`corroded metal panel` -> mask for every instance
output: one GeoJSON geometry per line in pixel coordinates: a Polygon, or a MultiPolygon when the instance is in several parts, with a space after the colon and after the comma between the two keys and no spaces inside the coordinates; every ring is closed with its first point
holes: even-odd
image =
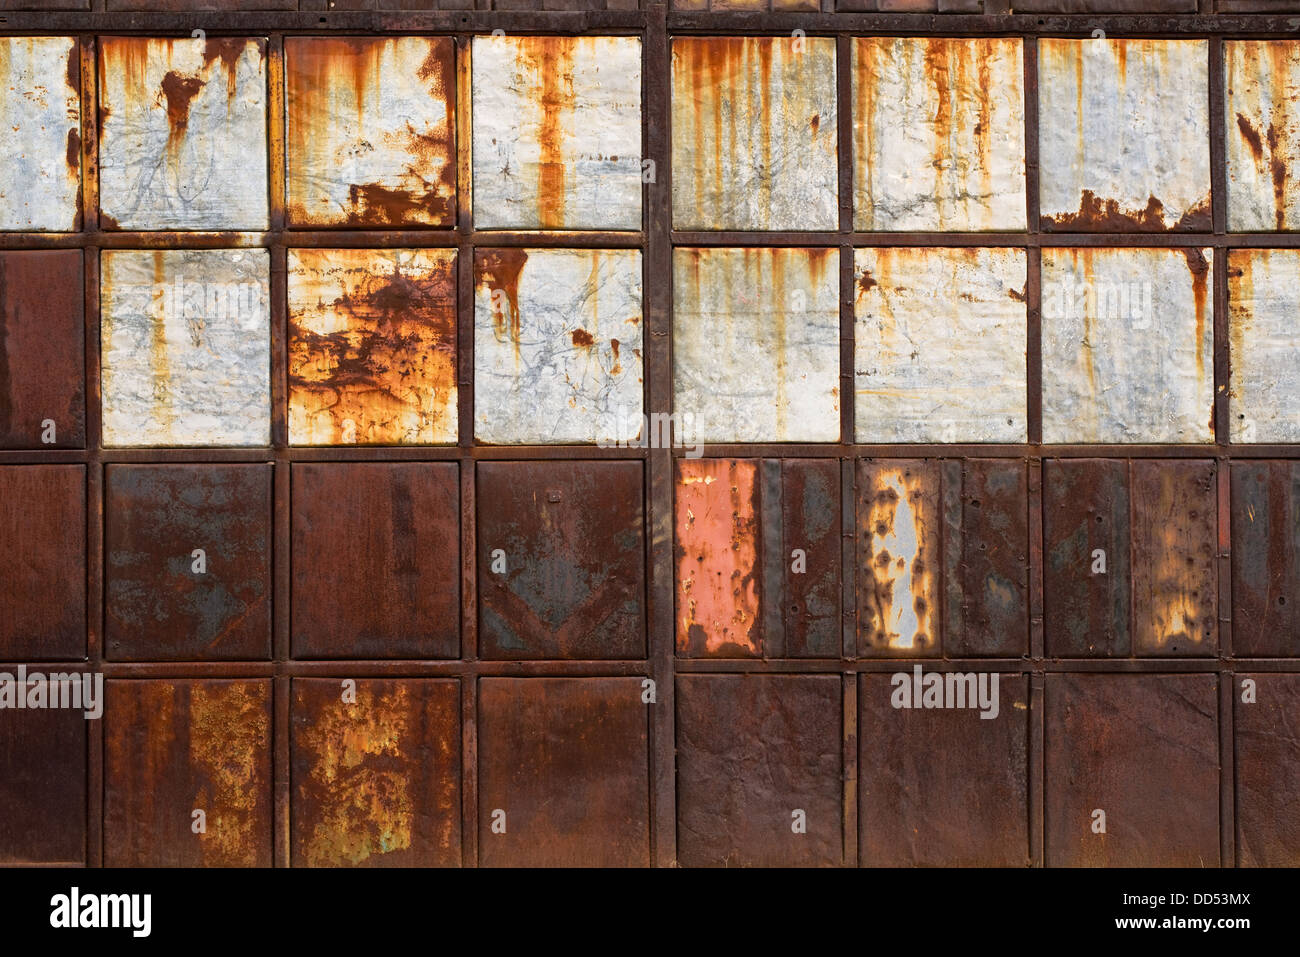
{"type": "Polygon", "coordinates": [[[295,445],[396,445],[454,443],[457,438],[457,372],[456,251],[447,249],[396,250],[294,249],[288,251],[288,331],[289,439],[295,445]]]}
{"type": "Polygon", "coordinates": [[[1251,461],[1231,463],[1231,536],[1233,651],[1237,656],[1300,657],[1300,463],[1292,461],[1251,461]]]}
{"type": "Polygon", "coordinates": [[[1296,317],[1300,310],[1300,250],[1228,250],[1229,348],[1230,352],[1229,437],[1233,443],[1300,443],[1300,350],[1296,334],[1296,317]]]}
{"type": "Polygon", "coordinates": [[[101,225],[109,229],[253,230],[267,228],[269,199],[267,157],[267,40],[255,38],[182,38],[104,37],[99,40],[99,160],[101,225]]]}
{"type": "Polygon", "coordinates": [[[634,443],[644,436],[642,417],[643,369],[642,254],[637,250],[575,250],[502,248],[475,250],[475,439],[495,444],[543,443],[634,443]]]}
{"type": "Polygon", "coordinates": [[[459,522],[460,518],[458,466],[454,463],[295,463],[292,467],[292,582],[291,643],[295,658],[455,658],[459,653],[459,522]]]}
{"type": "Polygon", "coordinates": [[[1300,721],[1300,676],[1293,674],[1238,674],[1233,676],[1236,846],[1238,867],[1294,867],[1300,864],[1300,740],[1296,737],[1300,721]]]}
{"type": "MultiPolygon", "coordinates": [[[[0,817],[0,865],[84,862],[86,856],[88,723],[85,711],[68,708],[57,709],[15,710],[7,708],[0,712],[0,805],[5,811],[0,817]]],[[[47,683],[45,695],[53,694],[47,683]]]]}
{"type": "Polygon", "coordinates": [[[0,448],[77,448],[85,445],[85,358],[83,307],[83,254],[80,250],[0,251],[0,448]]]}
{"type": "Polygon", "coordinates": [[[1227,228],[1232,231],[1294,230],[1300,225],[1300,192],[1295,188],[1294,173],[1300,163],[1300,117],[1296,113],[1300,92],[1300,42],[1289,40],[1250,41],[1228,40],[1224,44],[1227,188],[1227,228]]]}
{"type": "Polygon", "coordinates": [[[1025,675],[997,674],[996,700],[989,676],[974,675],[975,685],[954,682],[954,694],[974,690],[965,707],[927,708],[909,698],[915,675],[910,669],[893,675],[877,674],[859,676],[858,791],[861,862],[864,866],[889,867],[907,866],[1024,867],[1029,864],[1028,681],[1025,675]],[[910,707],[902,708],[899,688],[907,684],[910,707]],[[979,707],[979,680],[985,680],[985,707],[979,707]]]}
{"type": "Polygon", "coordinates": [[[266,465],[115,465],[107,466],[105,484],[105,647],[109,658],[131,660],[236,659],[270,658],[271,648],[271,467],[266,465]]]}
{"type": "Polygon", "coordinates": [[[1074,232],[1211,231],[1208,87],[1209,40],[1067,39],[1042,37],[1038,42],[1040,205],[1043,229],[1074,232]]]}
{"type": "Polygon", "coordinates": [[[1219,804],[1218,675],[1047,674],[1046,679],[1045,742],[1045,849],[1047,866],[1083,867],[1216,867],[1220,865],[1219,804]]]}
{"type": "Polygon", "coordinates": [[[1020,38],[868,37],[853,40],[854,222],[856,230],[969,231],[1025,229],[1026,222],[1024,116],[1024,72],[1020,38]]]}
{"type": "Polygon", "coordinates": [[[489,659],[565,658],[570,659],[636,658],[645,656],[645,566],[643,500],[643,463],[639,462],[484,462],[477,465],[479,632],[479,655],[489,659]]]}
{"type": "Polygon", "coordinates": [[[80,108],[80,66],[77,39],[70,37],[0,36],[0,110],[0,162],[7,173],[0,185],[0,230],[47,231],[76,231],[81,229],[80,108]]]}
{"type": "Polygon", "coordinates": [[[128,251],[106,250],[101,254],[101,336],[104,446],[265,446],[270,441],[270,375],[269,252],[258,249],[128,251]]]}
{"type": "Polygon", "coordinates": [[[841,586],[842,543],[841,524],[840,463],[838,459],[787,459],[781,461],[781,526],[782,546],[778,552],[786,593],[783,601],[786,657],[839,657],[842,651],[841,586]]]}
{"type": "Polygon", "coordinates": [[[459,683],[453,679],[293,679],[290,774],[293,785],[290,828],[291,865],[313,867],[366,866],[458,866],[461,862],[461,743],[459,683]]]}
{"type": "Polygon", "coordinates": [[[673,37],[671,74],[673,225],[678,230],[830,230],[838,227],[837,166],[836,49],[833,37],[680,37],[673,37]]]}
{"type": "Polygon", "coordinates": [[[649,815],[648,706],[643,703],[640,677],[597,677],[593,678],[484,678],[479,685],[478,741],[479,855],[483,866],[558,867],[649,866],[649,815]]]}
{"type": "Polygon", "coordinates": [[[642,222],[641,38],[637,37],[596,36],[475,36],[472,47],[474,220],[476,228],[640,230],[642,222]]]}
{"type": "Polygon", "coordinates": [[[1150,460],[1132,462],[1134,653],[1141,655],[1215,655],[1217,651],[1217,489],[1215,464],[1210,461],[1184,460],[1168,461],[1150,460]]]}
{"type": "Polygon", "coordinates": [[[841,682],[839,675],[682,675],[676,681],[678,863],[684,866],[824,866],[841,864],[843,854],[843,770],[841,682]]]}
{"type": "Polygon", "coordinates": [[[293,225],[372,227],[423,226],[447,227],[455,224],[456,198],[454,40],[449,37],[406,36],[402,37],[293,37],[285,39],[287,124],[286,159],[287,213],[293,225]]]}
{"type": "Polygon", "coordinates": [[[1027,441],[1026,343],[1027,339],[1026,260],[1024,249],[972,248],[942,249],[869,248],[855,250],[855,429],[857,442],[993,442],[1022,443],[1027,441]]]}
{"type": "Polygon", "coordinates": [[[269,867],[272,861],[271,680],[120,680],[106,681],[104,748],[104,864],[109,867],[269,867]]]}
{"type": "Polygon", "coordinates": [[[1043,397],[1043,441],[1049,443],[1193,443],[1213,441],[1213,387],[1212,249],[1136,249],[1044,248],[1041,261],[1043,397]]]}
{"type": "Polygon", "coordinates": [[[673,257],[673,332],[674,404],[687,444],[718,442],[832,442],[840,439],[839,376],[838,251],[834,249],[678,248],[673,257]]]}

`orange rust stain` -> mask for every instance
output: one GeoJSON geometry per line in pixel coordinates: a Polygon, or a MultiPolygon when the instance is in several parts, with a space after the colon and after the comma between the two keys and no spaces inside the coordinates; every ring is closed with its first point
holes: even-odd
{"type": "Polygon", "coordinates": [[[539,153],[536,192],[541,227],[547,229],[564,227],[567,168],[565,154],[566,126],[574,120],[575,106],[574,76],[575,60],[574,38],[558,37],[522,37],[516,39],[516,60],[519,67],[536,74],[541,112],[537,131],[539,153]]]}
{"type": "MultiPolygon", "coordinates": [[[[723,147],[734,148],[736,142],[737,112],[743,112],[743,105],[735,101],[732,93],[750,60],[766,55],[770,71],[773,38],[728,37],[678,37],[673,39],[674,77],[674,95],[692,100],[692,108],[677,115],[687,117],[693,128],[692,171],[696,207],[701,210],[716,209],[725,193],[728,170],[723,147]],[[723,113],[728,117],[729,134],[723,137],[723,113]]],[[[759,135],[770,136],[769,124],[762,124],[759,135]]]]}
{"type": "MultiPolygon", "coordinates": [[[[220,60],[226,74],[228,102],[233,102],[236,96],[238,75],[238,63],[248,45],[248,41],[235,38],[211,38],[206,40],[203,57],[203,73],[208,73],[214,61],[220,60]]],[[[257,47],[264,59],[266,54],[265,47],[258,42],[257,47]]]]}
{"type": "MultiPolygon", "coordinates": [[[[954,66],[957,58],[951,44],[942,38],[927,38],[924,42],[924,68],[929,88],[934,92],[935,100],[933,121],[934,135],[930,162],[934,175],[934,195],[941,196],[946,192],[943,183],[945,169],[950,166],[950,153],[953,129],[952,91],[954,82],[961,82],[954,75],[954,66]]],[[[961,84],[958,89],[966,89],[966,84],[961,84]]]]}
{"type": "Polygon", "coordinates": [[[581,348],[590,348],[595,345],[595,340],[591,334],[584,329],[574,329],[571,334],[571,339],[574,346],[581,348]]]}
{"type": "Polygon", "coordinates": [[[819,130],[821,121],[820,114],[814,114],[810,121],[811,130],[813,135],[816,136],[819,130]]]}
{"type": "Polygon", "coordinates": [[[1205,378],[1204,359],[1207,316],[1209,263],[1201,250],[1196,248],[1188,248],[1183,250],[1192,279],[1195,313],[1196,361],[1198,383],[1203,385],[1205,378]]]}
{"type": "Polygon", "coordinates": [[[1270,172],[1272,180],[1275,207],[1276,229],[1284,229],[1285,213],[1285,196],[1288,171],[1284,158],[1284,152],[1281,132],[1274,123],[1270,123],[1266,135],[1270,156],[1270,172]]]}
{"type": "Polygon", "coordinates": [[[207,832],[198,836],[206,866],[236,866],[247,862],[251,849],[260,844],[259,826],[264,793],[270,785],[265,776],[269,756],[270,722],[266,682],[252,681],[219,681],[194,684],[190,697],[189,757],[197,780],[202,782],[194,805],[206,811],[207,832]]]}
{"type": "Polygon", "coordinates": [[[498,339],[508,335],[515,348],[516,358],[520,357],[521,321],[519,306],[519,282],[522,271],[527,261],[527,252],[519,248],[498,248],[476,251],[475,268],[475,280],[477,288],[486,290],[490,298],[494,325],[498,339]],[[504,294],[507,306],[503,311],[498,292],[504,294]]]}
{"type": "Polygon", "coordinates": [[[169,130],[167,149],[170,156],[175,159],[185,135],[188,125],[192,101],[205,85],[205,81],[196,76],[191,76],[168,70],[161,81],[161,94],[165,99],[169,130]]]}
{"type": "Polygon", "coordinates": [[[1249,148],[1257,164],[1262,163],[1263,159],[1263,143],[1260,133],[1241,112],[1237,112],[1236,117],[1238,129],[1249,148]]]}

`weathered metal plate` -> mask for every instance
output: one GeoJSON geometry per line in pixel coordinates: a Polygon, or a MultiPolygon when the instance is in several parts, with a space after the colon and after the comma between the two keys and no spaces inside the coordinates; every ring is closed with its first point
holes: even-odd
{"type": "Polygon", "coordinates": [[[1233,651],[1237,656],[1300,657],[1300,464],[1292,461],[1251,461],[1231,463],[1231,536],[1233,651]]]}
{"type": "Polygon", "coordinates": [[[1056,674],[1046,675],[1045,746],[1045,850],[1047,866],[1083,867],[1216,867],[1220,865],[1219,808],[1218,677],[1210,674],[1182,675],[1056,674]]]}
{"type": "Polygon", "coordinates": [[[369,227],[454,226],[456,210],[455,83],[454,40],[449,37],[404,36],[400,37],[292,37],[285,40],[287,120],[287,214],[292,225],[369,227]]]}
{"type": "Polygon", "coordinates": [[[1021,443],[1028,441],[1026,365],[1027,319],[1025,250],[973,247],[946,249],[855,249],[855,432],[858,443],[996,442],[1021,443]]]}
{"type": "Polygon", "coordinates": [[[828,866],[843,862],[843,766],[841,683],[839,675],[686,675],[676,678],[678,864],[685,866],[828,866]]]}
{"type": "Polygon", "coordinates": [[[258,38],[185,38],[101,37],[99,41],[99,160],[101,224],[104,228],[151,230],[255,230],[269,227],[267,151],[267,40],[258,38]]]}
{"type": "Polygon", "coordinates": [[[556,867],[649,866],[649,827],[648,706],[642,703],[641,679],[636,677],[595,678],[484,678],[479,683],[479,854],[483,866],[556,867]]]}
{"type": "Polygon", "coordinates": [[[409,250],[295,249],[288,251],[289,439],[294,445],[396,445],[454,443],[457,438],[457,381],[456,250],[442,249],[409,250]]]}
{"type": "Polygon", "coordinates": [[[85,350],[84,346],[82,252],[78,250],[0,252],[0,448],[77,448],[85,445],[85,350]]]}
{"type": "Polygon", "coordinates": [[[82,227],[80,196],[80,60],[77,40],[72,37],[0,36],[0,89],[7,94],[0,98],[0,127],[5,133],[0,149],[0,163],[6,171],[5,181],[0,183],[0,230],[43,231],[79,231],[82,227]]]}
{"type": "Polygon", "coordinates": [[[121,660],[266,659],[271,654],[271,466],[265,465],[110,465],[105,470],[105,644],[108,657],[121,660]]]}
{"type": "Polygon", "coordinates": [[[272,861],[271,680],[121,680],[106,681],[104,760],[104,865],[110,867],[270,867],[272,861]]]}
{"type": "Polygon", "coordinates": [[[290,774],[293,786],[290,829],[291,865],[298,867],[381,866],[458,866],[461,862],[461,743],[459,682],[452,680],[410,679],[293,679],[290,774]]]}
{"type": "Polygon", "coordinates": [[[1300,443],[1300,351],[1296,338],[1296,317],[1300,309],[1300,250],[1229,250],[1228,257],[1229,343],[1230,354],[1229,437],[1233,443],[1300,443]]]}
{"type": "Polygon", "coordinates": [[[643,436],[642,258],[639,250],[499,249],[475,251],[475,438],[491,444],[634,443],[643,436]]]}
{"type": "Polygon", "coordinates": [[[854,221],[857,231],[953,231],[1022,230],[1026,225],[1023,56],[1020,38],[868,37],[853,39],[854,155],[854,221]]]}
{"type": "Polygon", "coordinates": [[[1043,441],[1049,443],[1196,443],[1213,441],[1213,386],[1212,249],[1139,249],[1043,248],[1041,256],[1043,399],[1043,441]]]}
{"type": "Polygon", "coordinates": [[[86,469],[79,465],[0,466],[0,541],[6,544],[0,551],[0,660],[81,659],[86,656],[86,469]]]}
{"type": "Polygon", "coordinates": [[[1127,656],[1131,653],[1130,500],[1127,462],[1123,460],[1079,459],[1049,459],[1044,463],[1043,502],[1044,542],[1044,628],[1047,653],[1053,657],[1127,656]]]}
{"type": "Polygon", "coordinates": [[[840,439],[839,390],[840,335],[838,301],[838,251],[834,249],[677,248],[673,257],[674,305],[673,334],[674,404],[687,444],[715,442],[834,442],[840,439]]]}
{"type": "Polygon", "coordinates": [[[85,862],[87,813],[87,741],[89,724],[84,710],[47,708],[36,710],[0,710],[0,805],[5,811],[0,817],[0,865],[85,862]]]}
{"type": "Polygon", "coordinates": [[[1076,232],[1211,231],[1208,87],[1209,40],[1067,39],[1042,37],[1038,41],[1040,208],[1044,230],[1076,232]]]}
{"type": "Polygon", "coordinates": [[[1133,540],[1134,650],[1137,655],[1215,655],[1217,651],[1217,489],[1215,464],[1210,461],[1183,460],[1169,461],[1148,460],[1132,462],[1133,540]]]}
{"type": "Polygon", "coordinates": [[[974,691],[965,708],[923,708],[924,697],[910,708],[894,706],[904,683],[909,693],[916,680],[911,668],[898,675],[875,674],[859,676],[858,782],[860,862],[865,866],[1025,867],[1029,864],[1028,821],[1028,678],[1020,674],[999,674],[995,706],[991,678],[985,677],[985,707],[979,707],[979,675],[954,677],[952,693],[974,691]]]}
{"type": "Polygon", "coordinates": [[[475,36],[472,47],[474,220],[476,228],[639,230],[642,224],[641,38],[611,36],[475,36]]]}
{"type": "Polygon", "coordinates": [[[453,463],[295,463],[292,467],[292,598],[291,627],[293,656],[303,658],[455,658],[459,653],[459,467],[453,463]]]}
{"type": "Polygon", "coordinates": [[[269,252],[257,249],[219,250],[102,251],[101,256],[101,344],[103,407],[103,442],[105,446],[266,446],[270,440],[270,375],[269,252]]]}
{"type": "Polygon", "coordinates": [[[837,162],[836,49],[834,37],[677,37],[671,40],[672,157],[673,227],[679,230],[830,230],[838,228],[837,162]]]}
{"type": "Polygon", "coordinates": [[[1235,809],[1237,865],[1249,867],[1294,867],[1300,864],[1300,745],[1296,731],[1300,717],[1300,674],[1239,674],[1232,676],[1234,708],[1235,809]]]}
{"type": "Polygon", "coordinates": [[[841,583],[842,545],[841,526],[840,461],[836,459],[787,459],[780,461],[782,545],[777,550],[785,592],[781,606],[784,611],[784,654],[788,657],[840,657],[842,652],[841,583]]]}
{"type": "Polygon", "coordinates": [[[643,463],[629,462],[484,462],[477,465],[479,621],[479,654],[486,659],[585,659],[640,658],[645,656],[645,580],[643,463]]]}
{"type": "Polygon", "coordinates": [[[1300,118],[1295,111],[1300,95],[1300,42],[1285,40],[1253,41],[1226,40],[1224,44],[1227,188],[1227,229],[1234,231],[1292,230],[1300,226],[1300,192],[1295,187],[1292,171],[1300,169],[1300,118]]]}

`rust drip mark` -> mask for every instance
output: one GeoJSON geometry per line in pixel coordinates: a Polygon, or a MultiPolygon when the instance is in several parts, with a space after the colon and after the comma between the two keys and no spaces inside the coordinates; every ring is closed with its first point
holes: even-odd
{"type": "Polygon", "coordinates": [[[1238,129],[1250,149],[1256,163],[1262,165],[1263,157],[1263,145],[1261,136],[1259,132],[1242,113],[1238,112],[1236,116],[1238,129]]]}
{"type": "Polygon", "coordinates": [[[810,121],[810,125],[812,134],[815,137],[819,131],[821,119],[819,114],[814,114],[810,121]]]}
{"type": "MultiPolygon", "coordinates": [[[[1192,277],[1195,310],[1196,366],[1198,385],[1203,387],[1205,380],[1205,337],[1207,325],[1207,316],[1209,264],[1201,249],[1196,248],[1186,248],[1182,250],[1192,277]]],[[[1210,428],[1213,433],[1213,403],[1211,403],[1211,411],[1210,428]]]]}
{"type": "Polygon", "coordinates": [[[931,630],[928,578],[929,571],[922,553],[928,534],[921,506],[922,493],[919,487],[908,488],[908,479],[900,469],[882,473],[866,519],[871,537],[869,574],[874,582],[872,593],[876,631],[874,638],[878,644],[896,650],[910,650],[927,644],[931,630]]]}
{"type": "Polygon", "coordinates": [[[773,45],[771,39],[757,44],[753,48],[757,55],[759,70],[759,117],[760,153],[762,168],[764,175],[759,178],[758,184],[761,209],[771,209],[773,177],[772,169],[771,133],[772,129],[771,77],[772,73],[773,45]]]}
{"type": "Polygon", "coordinates": [[[1116,199],[1097,197],[1093,191],[1085,189],[1082,193],[1078,212],[1042,217],[1046,229],[1056,231],[1107,232],[1125,232],[1208,231],[1211,227],[1211,212],[1209,195],[1203,198],[1190,208],[1171,226],[1167,225],[1164,203],[1153,195],[1149,196],[1146,207],[1140,210],[1124,209],[1116,199]]]}
{"type": "Polygon", "coordinates": [[[521,319],[519,303],[519,281],[528,257],[525,250],[518,248],[500,248],[478,251],[476,262],[476,283],[479,288],[486,290],[490,300],[494,327],[498,341],[508,339],[513,343],[516,359],[520,360],[521,334],[521,319]],[[502,295],[505,301],[503,310],[502,295]]]}
{"type": "Polygon", "coordinates": [[[566,121],[571,119],[575,110],[574,71],[574,50],[571,38],[553,37],[521,38],[517,55],[536,73],[540,87],[541,114],[538,131],[538,150],[537,197],[541,229],[551,229],[564,227],[567,172],[565,159],[566,121]]]}
{"type": "MultiPolygon", "coordinates": [[[[939,197],[945,195],[944,183],[945,169],[951,165],[948,159],[953,131],[952,91],[954,79],[953,72],[955,52],[950,43],[942,38],[927,38],[924,42],[923,67],[929,86],[935,97],[934,114],[932,118],[934,129],[930,162],[934,178],[933,195],[939,197]]],[[[958,89],[966,89],[967,85],[963,84],[958,89]]]]}
{"type": "Polygon", "coordinates": [[[868,294],[870,290],[880,285],[869,270],[864,269],[858,280],[859,294],[864,295],[868,294]]]}
{"type": "Polygon", "coordinates": [[[732,101],[730,92],[736,88],[735,78],[740,75],[750,45],[762,40],[743,37],[682,37],[673,39],[673,58],[681,61],[683,80],[676,81],[680,95],[691,98],[694,108],[686,112],[693,128],[692,174],[696,209],[713,211],[706,219],[713,219],[720,210],[728,168],[724,162],[723,112],[729,115],[731,136],[728,142],[734,148],[737,105],[732,101]],[[706,113],[711,127],[711,143],[705,120],[706,113]]]}
{"type": "Polygon", "coordinates": [[[188,127],[192,102],[205,85],[205,81],[196,76],[192,76],[169,70],[164,76],[161,83],[161,96],[165,98],[169,130],[167,149],[174,162],[188,127]]]}
{"type": "Polygon", "coordinates": [[[80,175],[80,158],[81,142],[79,131],[74,127],[68,130],[65,160],[68,166],[74,175],[80,175]]]}
{"type": "MultiPolygon", "coordinates": [[[[228,102],[233,102],[236,98],[239,61],[247,45],[247,41],[236,38],[212,38],[205,41],[203,60],[203,72],[207,74],[213,63],[219,59],[226,73],[228,102]]],[[[265,48],[261,52],[265,57],[265,48]]]]}
{"type": "Polygon", "coordinates": [[[190,702],[191,721],[189,755],[200,783],[195,806],[207,808],[208,830],[199,836],[206,866],[232,866],[246,862],[251,849],[258,843],[257,827],[260,796],[268,782],[262,780],[259,756],[266,751],[270,733],[265,684],[244,682],[212,682],[195,684],[190,702]]]}
{"type": "Polygon", "coordinates": [[[1284,152],[1282,148],[1281,133],[1275,124],[1271,122],[1266,134],[1270,157],[1269,170],[1272,181],[1275,209],[1276,229],[1284,229],[1285,213],[1285,195],[1288,170],[1283,158],[1284,152]]]}

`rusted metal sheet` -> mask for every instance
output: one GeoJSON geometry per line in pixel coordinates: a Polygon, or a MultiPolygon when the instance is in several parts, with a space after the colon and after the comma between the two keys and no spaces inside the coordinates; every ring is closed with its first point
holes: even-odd
{"type": "Polygon", "coordinates": [[[74,37],[0,36],[0,92],[0,129],[4,130],[0,159],[7,174],[0,184],[0,230],[45,231],[79,231],[82,227],[80,196],[80,53],[74,37]]]}
{"type": "Polygon", "coordinates": [[[105,37],[99,38],[99,190],[102,227],[145,230],[252,230],[268,228],[267,113],[267,40],[259,38],[183,38],[105,37]]]}
{"type": "Polygon", "coordinates": [[[1300,657],[1300,464],[1292,461],[1251,461],[1231,463],[1231,536],[1233,651],[1237,656],[1300,657]]]}
{"type": "Polygon", "coordinates": [[[838,459],[785,459],[780,462],[782,546],[776,550],[786,595],[781,605],[784,612],[784,652],[786,657],[839,657],[842,651],[841,586],[842,541],[841,524],[840,463],[838,459]]]}
{"type": "Polygon", "coordinates": [[[1051,459],[1044,462],[1043,513],[1045,547],[1044,579],[1045,639],[1047,653],[1054,657],[1128,656],[1131,652],[1130,503],[1127,461],[1121,460],[1079,459],[1051,459]]]}
{"type": "Polygon", "coordinates": [[[461,740],[459,683],[453,679],[293,679],[291,742],[291,865],[300,867],[379,866],[458,866],[461,862],[461,740]]]}
{"type": "Polygon", "coordinates": [[[475,437],[480,442],[496,444],[598,443],[604,446],[643,440],[642,259],[639,250],[575,250],[502,248],[475,250],[475,437]]]}
{"type": "Polygon", "coordinates": [[[1213,250],[1207,249],[1139,249],[1043,248],[1041,256],[1043,401],[1043,441],[1049,443],[1207,443],[1213,441],[1213,250]]]}
{"type": "Polygon", "coordinates": [[[1300,250],[1228,250],[1229,347],[1230,351],[1229,438],[1234,443],[1300,443],[1300,372],[1297,365],[1295,318],[1300,307],[1300,250]]]}
{"type": "Polygon", "coordinates": [[[854,256],[855,292],[855,433],[859,443],[991,442],[1022,443],[1028,441],[1026,366],[1027,319],[1025,250],[971,247],[948,249],[856,249],[854,256]]]}
{"type": "Polygon", "coordinates": [[[457,436],[456,250],[408,250],[296,249],[288,251],[289,353],[289,438],[294,445],[389,445],[455,443],[457,436]]]}
{"type": "Polygon", "coordinates": [[[838,251],[834,249],[740,248],[677,248],[673,260],[673,330],[674,408],[688,444],[715,442],[833,442],[840,439],[839,376],[838,251]]]}
{"type": "Polygon", "coordinates": [[[257,249],[105,251],[101,254],[101,335],[103,410],[104,446],[266,446],[270,440],[270,373],[269,252],[257,249]]]}
{"type": "Polygon", "coordinates": [[[1224,43],[1227,191],[1227,228],[1234,231],[1292,230],[1300,225],[1300,195],[1291,179],[1300,165],[1300,131],[1295,110],[1300,94],[1300,42],[1288,40],[1250,41],[1228,40],[1224,43]]]}
{"type": "Polygon", "coordinates": [[[823,866],[840,864],[843,858],[843,777],[841,683],[839,675],[682,675],[676,681],[678,863],[684,866],[823,866]]]}
{"type": "Polygon", "coordinates": [[[78,465],[0,466],[0,541],[5,543],[0,553],[0,660],[80,659],[86,656],[86,514],[85,467],[78,465]]]}
{"type": "Polygon", "coordinates": [[[1217,653],[1217,489],[1215,464],[1210,461],[1183,460],[1169,461],[1150,460],[1132,462],[1133,536],[1134,651],[1140,655],[1213,655],[1217,653]]]}
{"type": "Polygon", "coordinates": [[[106,681],[104,760],[104,865],[111,867],[270,867],[272,858],[271,739],[271,680],[124,680],[106,681]]]}
{"type": "Polygon", "coordinates": [[[274,10],[287,11],[299,9],[297,0],[106,0],[105,8],[110,12],[123,11],[167,11],[171,12],[214,11],[226,12],[239,11],[270,11],[274,10]]]}
{"type": "Polygon", "coordinates": [[[965,707],[923,707],[924,698],[903,708],[899,689],[906,683],[909,694],[917,679],[911,668],[896,675],[872,674],[859,676],[858,784],[860,861],[865,866],[1025,867],[1029,862],[1028,823],[1028,721],[1029,689],[1026,675],[997,674],[996,697],[990,675],[953,675],[953,703],[959,691],[965,707]],[[979,698],[981,679],[986,697],[979,698]]]}
{"type": "Polygon", "coordinates": [[[1044,230],[1078,232],[1211,231],[1208,87],[1209,40],[1042,38],[1038,42],[1040,208],[1044,230]]]}
{"type": "Polygon", "coordinates": [[[0,805],[5,811],[0,817],[0,865],[85,862],[86,854],[87,796],[87,739],[89,723],[83,710],[48,709],[0,711],[0,805]]]}
{"type": "Polygon", "coordinates": [[[837,161],[836,50],[834,37],[674,37],[671,42],[672,157],[673,225],[678,230],[830,230],[838,227],[837,161]]]}
{"type": "Polygon", "coordinates": [[[400,37],[292,37],[285,40],[287,120],[287,213],[293,225],[372,227],[421,226],[447,227],[456,224],[455,93],[455,41],[449,37],[404,36],[400,37]]]}
{"type": "Polygon", "coordinates": [[[83,307],[82,254],[79,250],[0,252],[0,448],[77,448],[85,445],[85,360],[83,307]]]}
{"type": "Polygon", "coordinates": [[[1237,865],[1249,867],[1294,867],[1300,864],[1300,740],[1296,739],[1300,716],[1300,676],[1293,674],[1239,674],[1232,676],[1234,708],[1235,813],[1237,865]]]}
{"type": "Polygon", "coordinates": [[[1026,225],[1023,58],[1020,38],[866,37],[853,40],[854,162],[855,228],[861,231],[972,231],[1024,229],[1026,225]]]}
{"type": "Polygon", "coordinates": [[[483,658],[549,658],[572,659],[638,658],[646,656],[643,463],[629,462],[484,462],[477,465],[479,621],[479,653],[483,658]]]}
{"type": "Polygon", "coordinates": [[[472,50],[474,219],[476,228],[639,230],[642,224],[641,38],[610,36],[501,36],[474,36],[472,50]]]}
{"type": "Polygon", "coordinates": [[[1045,742],[1045,826],[1047,866],[1075,867],[1216,867],[1220,865],[1219,802],[1218,677],[1210,674],[1185,675],[1057,674],[1046,675],[1045,742]]]}
{"type": "Polygon", "coordinates": [[[271,467],[267,465],[111,465],[107,466],[105,485],[105,641],[108,658],[131,660],[246,659],[271,657],[271,467]]]}
{"type": "Polygon", "coordinates": [[[295,463],[292,467],[292,647],[295,658],[453,658],[459,655],[459,467],[453,463],[295,463]]]}
{"type": "Polygon", "coordinates": [[[643,703],[640,677],[602,678],[484,678],[479,683],[479,862],[485,866],[554,867],[594,867],[645,866],[649,865],[649,829],[648,706],[643,703]]]}

